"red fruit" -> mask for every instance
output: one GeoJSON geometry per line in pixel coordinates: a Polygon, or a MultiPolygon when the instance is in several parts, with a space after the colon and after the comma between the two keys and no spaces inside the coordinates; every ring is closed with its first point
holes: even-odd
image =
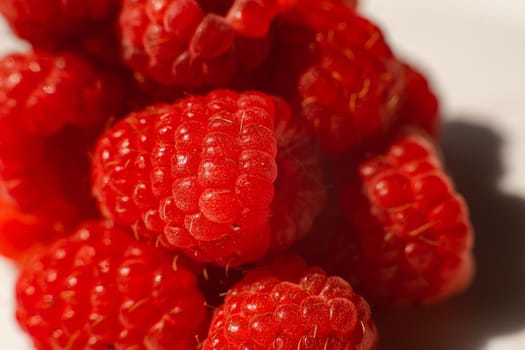
{"type": "Polygon", "coordinates": [[[216,309],[207,338],[203,346],[203,350],[222,349],[306,349],[313,350],[358,349],[362,350],[375,349],[378,341],[377,331],[371,317],[370,308],[364,299],[353,291],[352,287],[341,278],[327,275],[320,269],[307,267],[300,258],[286,257],[275,260],[269,267],[252,270],[226,294],[224,305],[216,309]]]}
{"type": "Polygon", "coordinates": [[[278,34],[266,72],[270,80],[265,84],[269,92],[285,96],[292,104],[292,108],[307,121],[311,133],[316,136],[324,149],[331,152],[339,152],[344,151],[382,133],[393,123],[403,85],[403,69],[388,46],[379,28],[366,19],[361,17],[350,8],[338,2],[324,0],[320,1],[307,0],[298,2],[280,17],[275,30],[278,34]]]}
{"type": "Polygon", "coordinates": [[[0,254],[21,263],[35,248],[48,244],[54,240],[62,237],[66,234],[66,230],[74,224],[77,214],[72,207],[59,196],[52,196],[47,198],[46,204],[26,211],[22,210],[18,204],[5,194],[0,194],[0,254]]]}
{"type": "Polygon", "coordinates": [[[269,251],[280,252],[309,230],[313,218],[321,210],[324,194],[318,155],[312,142],[292,119],[284,101],[275,102],[268,96],[255,92],[237,93],[227,90],[217,90],[205,96],[187,98],[172,105],[158,105],[130,115],[102,135],[98,141],[93,161],[93,192],[99,201],[102,214],[120,224],[133,225],[136,236],[170,249],[181,249],[197,260],[232,266],[259,259],[269,251]]]}
{"type": "Polygon", "coordinates": [[[98,71],[80,57],[67,53],[56,55],[40,52],[31,52],[24,54],[17,53],[6,56],[0,60],[0,113],[2,117],[1,124],[8,118],[12,123],[10,129],[2,127],[2,132],[26,132],[34,134],[45,135],[55,133],[66,125],[87,126],[103,122],[118,113],[122,105],[122,88],[117,80],[111,75],[98,71]]]}
{"type": "Polygon", "coordinates": [[[77,39],[105,21],[109,20],[116,14],[121,0],[27,0],[23,1],[15,0],[1,0],[0,5],[0,11],[18,36],[31,42],[33,46],[40,48],[54,48],[73,43],[77,39]]]}
{"type": "Polygon", "coordinates": [[[62,237],[83,219],[97,217],[96,204],[90,193],[89,174],[89,157],[90,150],[99,131],[95,128],[88,129],[69,127],[54,135],[44,138],[22,133],[17,127],[11,127],[5,122],[7,129],[2,131],[4,138],[0,140],[0,206],[2,210],[0,217],[0,253],[16,260],[22,260],[30,251],[33,246],[44,245],[62,237]]]}
{"type": "Polygon", "coordinates": [[[195,276],[179,264],[173,265],[173,259],[152,247],[136,241],[123,229],[116,228],[106,223],[86,223],[79,227],[75,234],[54,244],[41,254],[37,256],[22,269],[16,287],[17,308],[16,314],[19,324],[32,338],[37,349],[141,349],[150,350],[165,349],[184,350],[196,347],[196,337],[207,325],[207,314],[203,297],[197,288],[195,276]]]}
{"type": "Polygon", "coordinates": [[[161,1],[147,0],[125,0],[120,15],[120,24],[122,35],[122,47],[124,58],[132,69],[136,71],[139,80],[152,80],[165,86],[171,86],[183,89],[225,85],[231,82],[236,74],[252,70],[264,61],[268,53],[270,39],[269,34],[271,21],[277,12],[276,0],[165,0],[161,1]]]}
{"type": "Polygon", "coordinates": [[[402,96],[398,112],[398,116],[397,126],[393,129],[397,129],[409,126],[415,126],[425,131],[435,139],[439,139],[440,125],[439,105],[438,100],[432,88],[427,79],[422,73],[411,66],[404,64],[406,84],[402,96]]]}
{"type": "Polygon", "coordinates": [[[462,197],[454,191],[452,182],[444,172],[434,146],[425,138],[417,134],[410,134],[399,138],[388,147],[384,154],[371,155],[359,163],[355,176],[347,180],[347,186],[341,195],[343,210],[349,225],[344,224],[334,240],[330,256],[335,272],[343,276],[374,305],[413,304],[434,302],[460,292],[468,286],[473,274],[472,250],[473,235],[466,205],[462,197]]]}

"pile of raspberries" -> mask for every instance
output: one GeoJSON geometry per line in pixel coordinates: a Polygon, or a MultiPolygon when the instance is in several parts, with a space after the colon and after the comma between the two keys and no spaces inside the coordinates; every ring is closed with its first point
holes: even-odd
{"type": "Polygon", "coordinates": [[[0,253],[20,267],[16,290],[16,319],[37,349],[208,350],[369,350],[378,347],[379,336],[371,314],[375,309],[435,303],[461,292],[469,285],[473,274],[473,235],[466,204],[444,171],[436,140],[439,135],[439,104],[424,75],[393,52],[380,29],[361,15],[354,0],[0,0],[0,11],[16,34],[33,45],[30,52],[10,54],[0,59],[0,253]]]}

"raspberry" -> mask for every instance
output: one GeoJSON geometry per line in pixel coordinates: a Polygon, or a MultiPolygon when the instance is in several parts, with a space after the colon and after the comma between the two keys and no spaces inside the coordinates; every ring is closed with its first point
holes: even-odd
{"type": "Polygon", "coordinates": [[[227,90],[217,90],[205,96],[190,97],[171,105],[158,105],[130,115],[102,135],[98,141],[93,161],[93,191],[99,202],[102,214],[120,224],[132,225],[137,236],[170,249],[182,249],[189,255],[200,261],[232,266],[259,259],[269,251],[280,252],[308,231],[314,216],[321,210],[324,194],[318,155],[312,142],[292,118],[284,101],[275,102],[268,96],[255,92],[237,93],[227,90]]]}
{"type": "Polygon", "coordinates": [[[322,147],[329,152],[341,152],[361,143],[368,138],[379,135],[393,123],[403,85],[403,68],[388,46],[379,28],[344,5],[333,1],[314,1],[308,0],[297,3],[279,18],[275,31],[279,33],[266,72],[270,80],[263,84],[268,92],[278,94],[293,102],[291,107],[308,122],[311,133],[317,137],[322,147]]]}
{"type": "Polygon", "coordinates": [[[270,24],[277,11],[276,0],[223,0],[219,1],[203,0],[125,0],[120,15],[123,55],[129,66],[135,70],[139,80],[152,80],[162,85],[179,87],[183,89],[222,86],[232,81],[234,76],[258,67],[266,58],[270,43],[270,24]]]}
{"type": "Polygon", "coordinates": [[[359,163],[354,177],[347,180],[347,185],[341,196],[343,210],[350,226],[342,221],[340,231],[333,240],[329,255],[334,268],[328,270],[344,277],[373,304],[380,305],[414,304],[436,302],[461,291],[467,287],[472,277],[473,267],[471,254],[473,241],[473,235],[466,206],[461,196],[455,192],[452,182],[443,171],[434,146],[422,136],[415,133],[400,137],[391,144],[384,154],[371,155],[359,163]]]}
{"type": "Polygon", "coordinates": [[[269,267],[252,270],[237,284],[226,295],[224,304],[215,311],[207,338],[203,346],[203,350],[222,349],[308,349],[314,350],[357,349],[376,349],[378,338],[376,329],[371,317],[371,311],[365,300],[353,291],[352,287],[341,278],[327,275],[320,269],[307,267],[301,259],[290,257],[277,259],[269,267]]]}
{"type": "MultiPolygon", "coordinates": [[[[63,236],[79,222],[81,218],[92,218],[97,216],[96,203],[90,194],[88,154],[99,130],[93,129],[67,127],[57,134],[43,138],[22,133],[15,126],[2,131],[3,137],[0,141],[0,205],[3,209],[0,218],[0,254],[19,260],[29,253],[33,246],[47,244],[63,236]]],[[[9,123],[2,125],[7,127],[9,123]]]]}
{"type": "Polygon", "coordinates": [[[113,227],[107,223],[92,222],[81,225],[73,235],[57,242],[40,255],[36,257],[22,269],[16,287],[17,308],[16,313],[18,322],[32,338],[37,349],[175,349],[185,350],[196,347],[196,336],[207,326],[207,314],[203,297],[197,288],[195,275],[179,264],[174,265],[172,257],[166,255],[149,246],[134,240],[125,230],[113,227]]]}
{"type": "Polygon", "coordinates": [[[108,119],[120,110],[122,104],[121,87],[118,82],[113,76],[98,71],[87,62],[75,55],[67,53],[56,55],[40,52],[31,52],[24,54],[17,53],[9,55],[0,60],[0,114],[2,118],[0,123],[4,123],[4,119],[11,119],[15,125],[8,127],[39,135],[56,133],[65,125],[87,126],[102,122],[108,119]]]}
{"type": "Polygon", "coordinates": [[[34,249],[40,246],[48,244],[54,240],[65,235],[65,230],[74,224],[77,214],[65,200],[59,196],[48,197],[46,204],[30,210],[22,210],[19,205],[10,198],[4,194],[0,194],[0,254],[20,263],[24,261],[26,257],[31,254],[34,249]]]}
{"type": "Polygon", "coordinates": [[[33,46],[47,49],[61,47],[77,39],[82,35],[89,32],[94,27],[110,19],[118,10],[120,0],[31,0],[22,1],[16,0],[1,0],[0,5],[0,10],[18,36],[31,42],[33,46]]]}
{"type": "Polygon", "coordinates": [[[406,84],[403,93],[399,109],[397,113],[399,117],[397,123],[398,126],[393,129],[399,129],[399,127],[411,126],[415,126],[425,131],[436,140],[439,136],[440,126],[439,104],[437,98],[425,76],[413,67],[405,64],[405,76],[406,84]]]}

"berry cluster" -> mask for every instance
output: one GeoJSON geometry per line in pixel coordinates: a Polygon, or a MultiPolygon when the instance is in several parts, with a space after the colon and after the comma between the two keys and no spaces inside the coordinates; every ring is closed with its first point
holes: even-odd
{"type": "Polygon", "coordinates": [[[472,233],[467,207],[443,169],[435,140],[439,133],[439,104],[425,75],[397,57],[379,28],[359,13],[355,0],[168,0],[26,1],[2,0],[0,10],[16,34],[32,43],[33,50],[0,58],[0,254],[12,259],[21,270],[16,288],[17,320],[38,349],[204,349],[375,350],[379,339],[370,308],[437,302],[465,290],[473,276],[472,233]]]}

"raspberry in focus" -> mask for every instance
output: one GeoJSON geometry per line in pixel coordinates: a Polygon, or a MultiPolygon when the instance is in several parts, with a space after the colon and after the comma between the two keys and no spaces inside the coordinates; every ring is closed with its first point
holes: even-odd
{"type": "Polygon", "coordinates": [[[275,259],[269,266],[253,269],[237,284],[230,289],[226,295],[224,304],[215,311],[207,338],[203,346],[203,350],[222,349],[308,349],[315,350],[358,349],[367,350],[376,348],[378,340],[377,331],[371,317],[370,308],[365,300],[353,290],[349,284],[339,277],[329,276],[321,269],[309,267],[299,258],[287,256],[275,259]]]}
{"type": "Polygon", "coordinates": [[[196,260],[229,266],[255,261],[268,253],[283,251],[309,230],[314,218],[322,208],[324,197],[324,188],[318,152],[301,125],[297,124],[285,102],[257,92],[236,93],[228,90],[215,90],[207,95],[189,97],[171,105],[158,105],[131,114],[108,130],[99,138],[93,160],[93,190],[104,216],[120,224],[132,226],[137,237],[169,249],[181,249],[196,260]]]}

